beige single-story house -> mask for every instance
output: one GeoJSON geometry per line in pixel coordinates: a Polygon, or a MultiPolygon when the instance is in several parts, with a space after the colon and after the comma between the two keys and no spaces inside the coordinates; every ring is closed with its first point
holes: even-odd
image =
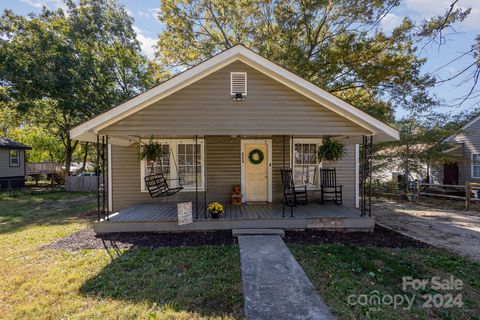
{"type": "Polygon", "coordinates": [[[105,152],[103,176],[99,182],[100,193],[99,210],[106,213],[95,224],[96,232],[204,230],[260,227],[275,228],[331,228],[372,230],[374,221],[367,204],[369,156],[368,147],[371,143],[398,139],[400,134],[396,130],[331,94],[241,45],[237,45],[181,73],[159,85],[88,121],[71,130],[71,138],[83,141],[100,142],[99,153],[105,152]],[[152,174],[148,161],[139,159],[140,145],[153,139],[163,147],[163,157],[154,164],[154,174],[160,173],[171,179],[168,188],[174,189],[181,184],[181,191],[167,197],[151,197],[145,179],[152,174]],[[281,169],[292,168],[294,185],[306,185],[308,203],[284,209],[285,186],[282,182],[281,169]],[[320,203],[321,178],[319,173],[321,168],[336,168],[336,185],[342,185],[342,203],[320,203]],[[327,136],[343,143],[346,151],[342,159],[332,163],[318,161],[317,150],[327,136]],[[193,223],[182,225],[177,224],[177,203],[193,203],[193,223]],[[212,200],[224,204],[226,213],[218,219],[212,219],[205,208],[212,200]],[[241,205],[231,205],[232,187],[240,185],[241,205]]]}
{"type": "Polygon", "coordinates": [[[6,137],[0,135],[0,189],[21,188],[25,186],[26,166],[26,162],[25,151],[31,149],[30,147],[6,137]]]}

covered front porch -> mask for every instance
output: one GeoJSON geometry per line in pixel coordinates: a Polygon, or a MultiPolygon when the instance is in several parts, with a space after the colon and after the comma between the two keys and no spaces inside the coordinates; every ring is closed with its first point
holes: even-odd
{"type": "Polygon", "coordinates": [[[300,205],[293,208],[285,207],[279,202],[260,204],[252,204],[232,205],[225,202],[225,214],[216,219],[212,219],[210,215],[206,212],[204,203],[199,202],[198,209],[193,202],[193,210],[194,219],[193,223],[185,225],[178,225],[177,202],[173,201],[160,201],[156,203],[141,203],[133,205],[112,214],[107,218],[94,223],[94,229],[96,233],[124,232],[166,232],[189,231],[206,231],[242,228],[315,229],[350,231],[371,231],[374,227],[374,218],[369,216],[362,216],[360,211],[346,206],[329,203],[321,204],[317,202],[311,202],[306,205],[300,205]]]}
{"type": "Polygon", "coordinates": [[[98,220],[95,224],[96,232],[210,230],[241,228],[338,228],[348,230],[359,228],[367,230],[373,227],[371,215],[371,159],[373,143],[395,140],[400,136],[397,131],[333,95],[243,47],[236,46],[186,71],[150,90],[73,129],[70,134],[74,140],[96,142],[98,147],[97,168],[102,179],[98,183],[98,220]],[[176,203],[192,202],[194,210],[194,221],[188,225],[178,226],[176,203]],[[223,219],[211,219],[204,215],[205,204],[220,202],[227,206],[227,212],[223,219]],[[319,148],[334,140],[343,147],[339,157],[318,157],[319,148]],[[150,143],[163,149],[149,161],[140,156],[142,147],[150,143]],[[326,189],[334,187],[337,204],[320,204],[326,193],[326,189]],[[334,172],[326,182],[322,181],[322,170],[334,172]],[[287,206],[285,215],[281,201],[293,206],[293,217],[287,206]],[[231,91],[239,83],[241,91],[231,91]],[[303,193],[296,193],[297,188],[304,188],[303,193]],[[241,203],[237,208],[232,203],[241,203]]]}

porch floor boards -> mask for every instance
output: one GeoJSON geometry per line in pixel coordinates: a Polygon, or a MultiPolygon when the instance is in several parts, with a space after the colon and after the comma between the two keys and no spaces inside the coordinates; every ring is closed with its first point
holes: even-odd
{"type": "MultiPolygon", "coordinates": [[[[158,202],[160,203],[137,204],[122,210],[110,217],[111,222],[177,222],[177,202],[158,202]]],[[[313,202],[306,205],[301,205],[294,207],[293,218],[290,215],[290,208],[285,206],[285,219],[300,219],[323,218],[360,218],[360,211],[336,204],[322,204],[313,202]]],[[[282,218],[283,206],[281,203],[269,203],[267,204],[245,204],[237,206],[229,204],[225,205],[225,214],[216,220],[265,220],[282,218]]],[[[199,202],[198,215],[198,219],[195,219],[195,202],[193,205],[193,215],[195,221],[204,220],[212,220],[209,214],[205,219],[205,205],[199,202]]]]}

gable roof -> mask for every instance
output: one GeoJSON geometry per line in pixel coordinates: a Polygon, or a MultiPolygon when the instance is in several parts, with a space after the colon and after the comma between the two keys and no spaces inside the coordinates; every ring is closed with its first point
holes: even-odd
{"type": "Polygon", "coordinates": [[[0,136],[0,148],[19,149],[29,150],[32,148],[28,146],[27,146],[12,139],[2,136],[0,136]]]}
{"type": "MultiPolygon", "coordinates": [[[[399,135],[398,131],[344,101],[330,93],[272,62],[241,45],[237,45],[185,71],[149,90],[102,114],[72,129],[70,133],[73,139],[88,141],[96,141],[95,136],[100,130],[129,116],[197,81],[235,61],[240,61],[261,72],[301,94],[368,130],[374,135],[376,141],[399,140],[399,135]]],[[[128,145],[133,141],[123,141],[118,137],[111,137],[112,143],[122,143],[128,145]]]]}
{"type": "Polygon", "coordinates": [[[466,130],[469,127],[473,125],[480,120],[480,115],[477,115],[469,121],[459,129],[458,128],[457,132],[442,140],[442,143],[446,143],[449,142],[462,131],[466,130]]]}

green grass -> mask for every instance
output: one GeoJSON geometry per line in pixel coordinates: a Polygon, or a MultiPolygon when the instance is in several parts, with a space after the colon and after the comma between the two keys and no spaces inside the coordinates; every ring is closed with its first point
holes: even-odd
{"type": "MultiPolygon", "coordinates": [[[[242,318],[243,301],[238,250],[237,246],[207,246],[203,247],[117,250],[86,250],[74,252],[39,249],[44,245],[87,227],[89,222],[82,213],[95,208],[95,198],[92,194],[59,192],[37,195],[16,195],[0,194],[0,319],[167,319],[242,318]]],[[[291,250],[338,319],[480,319],[480,265],[437,249],[395,249],[333,245],[290,245],[291,250]],[[383,306],[373,310],[369,306],[349,305],[347,299],[350,295],[368,294],[376,290],[380,294],[404,294],[401,287],[402,276],[428,279],[434,276],[447,277],[452,274],[464,282],[463,294],[464,308],[422,309],[423,298],[417,298],[412,310],[383,306]]],[[[433,291],[417,292],[410,290],[408,295],[428,293],[433,291]]]]}
{"type": "Polygon", "coordinates": [[[72,252],[39,249],[44,245],[86,227],[89,223],[81,213],[95,208],[95,198],[89,194],[61,193],[11,197],[0,193],[0,319],[57,319],[64,318],[87,319],[135,319],[140,318],[171,319],[238,318],[242,316],[243,302],[239,266],[238,247],[231,246],[187,248],[135,249],[121,251],[87,250],[72,252]]]}
{"type": "Polygon", "coordinates": [[[480,263],[475,263],[436,249],[396,249],[368,247],[364,248],[339,245],[291,245],[290,249],[338,319],[480,319],[480,263]],[[451,275],[463,281],[464,287],[460,292],[449,291],[454,294],[461,293],[463,298],[464,307],[444,308],[426,308],[422,306],[425,301],[420,295],[431,293],[448,293],[448,291],[435,291],[428,287],[426,291],[409,290],[406,292],[402,291],[402,276],[409,276],[421,279],[430,279],[434,276],[439,276],[444,280],[451,275]],[[377,296],[404,294],[417,297],[411,310],[406,310],[401,307],[368,305],[364,306],[357,304],[352,306],[348,302],[348,296],[366,294],[370,296],[375,295],[375,291],[379,291],[377,296]]]}

